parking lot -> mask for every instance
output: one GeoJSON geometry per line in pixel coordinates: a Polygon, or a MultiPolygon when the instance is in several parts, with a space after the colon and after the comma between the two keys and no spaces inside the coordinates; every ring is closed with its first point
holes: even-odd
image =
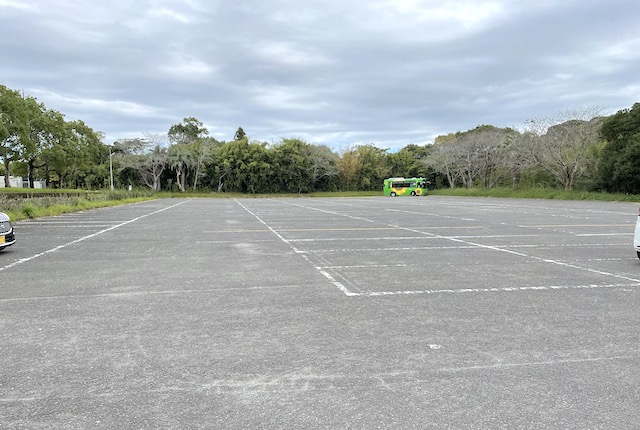
{"type": "Polygon", "coordinates": [[[166,199],[16,223],[17,243],[0,254],[0,428],[16,429],[161,428],[502,429],[634,429],[640,421],[640,299],[640,263],[631,245],[638,204],[428,196],[419,198],[310,198],[166,199]]]}

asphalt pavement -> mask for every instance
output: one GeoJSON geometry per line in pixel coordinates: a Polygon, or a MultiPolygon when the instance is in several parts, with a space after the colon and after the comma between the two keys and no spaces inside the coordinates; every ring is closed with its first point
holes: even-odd
{"type": "Polygon", "coordinates": [[[412,198],[319,198],[165,199],[15,223],[17,244],[0,252],[0,429],[640,429],[640,263],[631,244],[639,205],[630,203],[427,196],[412,198]]]}

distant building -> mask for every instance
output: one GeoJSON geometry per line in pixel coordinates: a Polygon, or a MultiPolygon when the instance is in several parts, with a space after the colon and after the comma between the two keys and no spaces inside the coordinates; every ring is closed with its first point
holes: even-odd
{"type": "MultiPolygon", "coordinates": [[[[9,185],[12,187],[19,188],[23,188],[24,186],[24,182],[22,177],[10,176],[9,177],[9,185]]],[[[5,176],[0,176],[0,188],[4,188],[5,186],[5,176]]]]}
{"type": "MultiPolygon", "coordinates": [[[[9,183],[11,187],[16,188],[28,188],[29,186],[28,181],[24,181],[22,177],[14,176],[9,176],[9,183]]],[[[46,181],[34,181],[34,189],[41,189],[46,188],[46,181]]],[[[5,188],[5,177],[0,175],[0,188],[5,188]]]]}

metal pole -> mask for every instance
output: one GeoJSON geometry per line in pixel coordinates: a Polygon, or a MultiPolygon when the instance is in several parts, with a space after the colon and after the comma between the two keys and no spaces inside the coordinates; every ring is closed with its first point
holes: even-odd
{"type": "Polygon", "coordinates": [[[113,154],[110,148],[109,152],[110,168],[110,188],[112,192],[114,189],[113,167],[112,162],[112,156],[113,154]]]}

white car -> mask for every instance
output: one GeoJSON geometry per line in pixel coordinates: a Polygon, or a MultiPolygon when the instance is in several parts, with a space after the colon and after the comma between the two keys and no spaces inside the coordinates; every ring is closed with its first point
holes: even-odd
{"type": "Polygon", "coordinates": [[[15,239],[14,230],[11,222],[8,216],[4,213],[0,211],[0,251],[7,247],[15,243],[15,239]]]}
{"type": "Polygon", "coordinates": [[[639,259],[640,257],[640,208],[639,211],[638,217],[636,222],[634,238],[634,247],[637,253],[639,259]]]}

